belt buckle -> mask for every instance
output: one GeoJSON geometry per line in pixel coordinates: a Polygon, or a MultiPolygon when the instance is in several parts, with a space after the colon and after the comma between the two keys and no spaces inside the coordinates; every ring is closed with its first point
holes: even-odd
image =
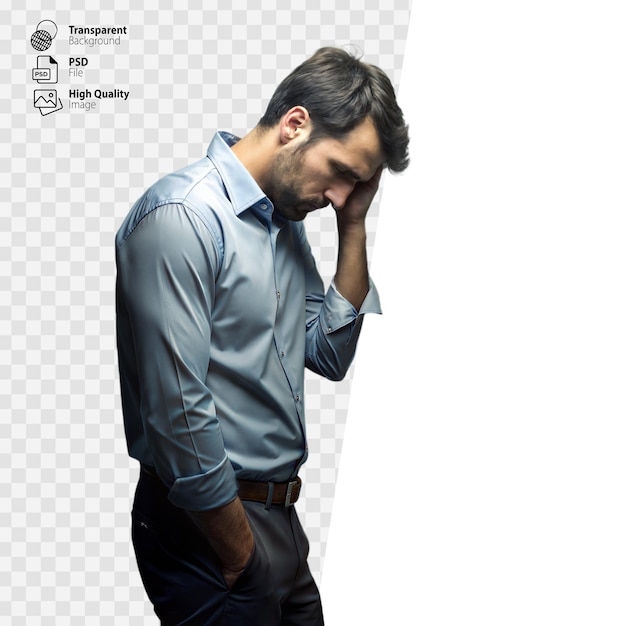
{"type": "Polygon", "coordinates": [[[292,505],[299,496],[300,479],[298,478],[289,482],[287,486],[285,501],[284,506],[287,507],[292,505]],[[292,500],[292,495],[293,497],[293,503],[292,500]]]}

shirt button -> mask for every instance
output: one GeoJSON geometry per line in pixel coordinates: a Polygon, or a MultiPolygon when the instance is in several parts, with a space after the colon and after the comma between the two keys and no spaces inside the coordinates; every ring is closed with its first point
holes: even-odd
{"type": "Polygon", "coordinates": [[[277,295],[277,299],[280,299],[281,296],[280,291],[277,291],[276,294],[277,295]]]}
{"type": "Polygon", "coordinates": [[[280,353],[281,355],[281,357],[284,357],[285,355],[285,353],[282,349],[280,353]]]}
{"type": "Polygon", "coordinates": [[[295,398],[296,402],[299,402],[300,400],[300,395],[296,395],[295,398]]]}
{"type": "Polygon", "coordinates": [[[267,204],[263,203],[260,205],[261,209],[266,210],[267,208],[267,204]]]}

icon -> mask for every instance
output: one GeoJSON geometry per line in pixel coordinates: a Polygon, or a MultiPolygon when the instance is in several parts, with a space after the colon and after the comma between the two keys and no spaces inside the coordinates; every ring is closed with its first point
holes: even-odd
{"type": "Polygon", "coordinates": [[[41,84],[53,84],[58,82],[58,65],[56,61],[52,56],[43,55],[37,57],[37,67],[32,69],[32,79],[41,84]]]}
{"type": "Polygon", "coordinates": [[[63,108],[60,98],[57,97],[57,92],[54,88],[49,90],[43,89],[36,89],[34,92],[34,107],[39,109],[42,116],[44,116],[59,110],[63,108]]]}
{"type": "Polygon", "coordinates": [[[31,37],[31,44],[34,49],[38,51],[44,51],[49,49],[58,31],[57,25],[52,20],[42,20],[37,26],[35,31],[31,37]]]}

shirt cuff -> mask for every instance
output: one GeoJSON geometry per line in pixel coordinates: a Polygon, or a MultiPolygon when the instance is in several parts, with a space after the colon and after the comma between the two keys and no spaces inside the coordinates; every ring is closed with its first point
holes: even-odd
{"type": "Polygon", "coordinates": [[[213,509],[225,505],[235,499],[238,489],[234,471],[229,459],[226,457],[221,463],[206,473],[190,476],[179,477],[174,481],[169,493],[169,499],[174,505],[186,510],[196,511],[213,509]]]}
{"type": "Polygon", "coordinates": [[[378,291],[372,280],[368,278],[369,282],[369,290],[358,312],[352,304],[345,298],[338,291],[333,280],[326,294],[322,310],[322,318],[324,321],[324,330],[327,335],[355,321],[359,316],[371,313],[380,314],[382,313],[378,291]]]}

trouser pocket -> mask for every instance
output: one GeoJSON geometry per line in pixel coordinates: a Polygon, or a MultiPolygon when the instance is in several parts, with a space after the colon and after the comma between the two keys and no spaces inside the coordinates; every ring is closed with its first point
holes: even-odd
{"type": "Polygon", "coordinates": [[[280,601],[275,587],[272,580],[271,560],[263,536],[255,526],[254,521],[250,519],[250,523],[254,538],[254,547],[252,555],[248,564],[229,592],[224,611],[223,620],[220,626],[243,626],[251,623],[257,626],[277,626],[280,622],[280,601]]]}

